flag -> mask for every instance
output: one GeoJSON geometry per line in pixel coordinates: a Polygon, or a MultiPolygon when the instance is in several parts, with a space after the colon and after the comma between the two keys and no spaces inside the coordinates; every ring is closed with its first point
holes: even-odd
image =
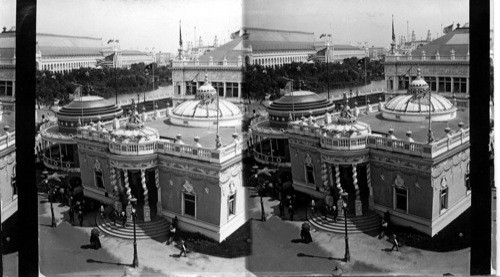
{"type": "MultiPolygon", "coordinates": [[[[181,28],[181,24],[179,27],[179,36],[180,34],[179,40],[179,44],[181,48],[183,45],[182,35],[181,28]]],[[[180,22],[179,22],[180,24],[182,23],[180,22]]]]}
{"type": "Polygon", "coordinates": [[[454,23],[450,24],[452,25],[446,27],[443,29],[443,33],[445,34],[453,30],[453,27],[454,23]]]}
{"type": "Polygon", "coordinates": [[[116,54],[112,53],[114,54],[111,54],[105,57],[104,60],[105,61],[114,61],[114,55],[116,54]]]}
{"type": "Polygon", "coordinates": [[[115,40],[111,39],[106,43],[109,44],[112,42],[115,42],[113,41],[115,40]]]}
{"type": "Polygon", "coordinates": [[[231,34],[230,37],[232,39],[234,39],[238,37],[240,32],[240,30],[237,30],[237,31],[231,34]]]}
{"type": "Polygon", "coordinates": [[[147,64],[144,69],[147,70],[152,70],[153,68],[153,63],[149,63],[151,64],[147,64]]]}
{"type": "Polygon", "coordinates": [[[322,38],[326,36],[326,34],[321,34],[319,38],[321,39],[322,38]]]}
{"type": "Polygon", "coordinates": [[[394,28],[394,19],[392,15],[392,41],[395,42],[396,38],[394,28]]]}

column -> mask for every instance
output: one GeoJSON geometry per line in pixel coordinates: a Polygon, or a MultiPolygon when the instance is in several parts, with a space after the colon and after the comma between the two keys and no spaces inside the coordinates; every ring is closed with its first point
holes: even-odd
{"type": "Polygon", "coordinates": [[[63,164],[62,159],[62,150],[60,142],[58,145],[59,147],[59,156],[60,166],[62,167],[63,164]]]}
{"type": "Polygon", "coordinates": [[[159,178],[159,167],[155,168],[155,182],[157,189],[158,196],[156,197],[158,198],[157,203],[157,215],[161,214],[162,209],[161,196],[161,190],[159,178]]]}
{"type": "Polygon", "coordinates": [[[131,193],[129,182],[128,170],[124,169],[124,184],[126,189],[127,201],[126,212],[127,220],[132,221],[131,210],[132,207],[131,206],[130,199],[132,198],[131,193]]]}
{"type": "Polygon", "coordinates": [[[394,91],[398,91],[399,89],[399,76],[393,76],[394,83],[393,85],[394,91]]]}
{"type": "Polygon", "coordinates": [[[340,168],[338,164],[334,164],[335,170],[335,178],[337,190],[339,196],[337,202],[337,208],[339,212],[342,211],[343,205],[343,201],[341,197],[343,190],[341,186],[340,172],[340,168]]]}
{"type": "Polygon", "coordinates": [[[16,95],[15,91],[16,92],[15,86],[16,82],[14,81],[12,81],[12,96],[14,99],[16,95]]]}
{"type": "Polygon", "coordinates": [[[468,96],[469,92],[469,77],[467,77],[466,80],[466,93],[468,96]]]}
{"type": "Polygon", "coordinates": [[[455,92],[454,91],[454,77],[451,77],[451,93],[455,92]]]}
{"type": "Polygon", "coordinates": [[[148,191],[146,183],[145,173],[146,169],[141,169],[141,182],[144,192],[143,191],[144,201],[143,213],[144,215],[144,222],[148,222],[151,221],[150,210],[148,198],[148,191]]]}
{"type": "Polygon", "coordinates": [[[241,99],[241,94],[242,96],[241,91],[241,84],[242,86],[241,82],[238,82],[238,99],[241,99]]]}
{"type": "Polygon", "coordinates": [[[119,213],[121,213],[122,208],[122,204],[120,201],[118,183],[116,179],[116,171],[115,167],[111,167],[110,170],[110,183],[113,188],[114,195],[114,209],[119,213]]]}
{"type": "Polygon", "coordinates": [[[369,210],[374,210],[374,201],[373,192],[373,188],[371,184],[371,173],[370,164],[369,161],[366,165],[367,187],[368,185],[369,191],[369,210]]]}
{"type": "Polygon", "coordinates": [[[437,76],[435,76],[436,84],[436,92],[439,92],[439,77],[437,76]]]}
{"type": "Polygon", "coordinates": [[[273,147],[272,143],[273,145],[272,140],[272,138],[269,139],[270,145],[270,150],[271,162],[273,162],[273,147]]]}
{"type": "Polygon", "coordinates": [[[358,185],[357,174],[357,166],[356,164],[352,164],[353,179],[353,183],[356,191],[355,206],[355,212],[356,216],[361,216],[362,214],[362,203],[360,197],[360,190],[358,185]]]}
{"type": "Polygon", "coordinates": [[[227,90],[226,82],[223,82],[223,97],[226,97],[226,88],[227,90]]]}

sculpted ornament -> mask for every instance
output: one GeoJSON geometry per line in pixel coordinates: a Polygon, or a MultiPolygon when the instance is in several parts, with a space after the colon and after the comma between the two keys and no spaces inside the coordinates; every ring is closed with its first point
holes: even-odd
{"type": "Polygon", "coordinates": [[[398,174],[396,177],[395,181],[394,182],[395,186],[399,188],[405,187],[404,186],[404,179],[398,174]]]}
{"type": "Polygon", "coordinates": [[[183,191],[190,194],[194,194],[194,188],[188,180],[186,180],[183,186],[183,191]]]}
{"type": "Polygon", "coordinates": [[[94,168],[96,171],[101,171],[101,165],[99,160],[97,159],[95,159],[94,168]]]}

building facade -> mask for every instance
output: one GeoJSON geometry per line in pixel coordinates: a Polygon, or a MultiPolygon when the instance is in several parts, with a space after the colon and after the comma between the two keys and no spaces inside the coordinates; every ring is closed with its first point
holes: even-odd
{"type": "Polygon", "coordinates": [[[387,92],[398,93],[404,92],[408,87],[411,82],[416,76],[417,68],[420,68],[425,81],[429,84],[431,92],[441,93],[448,97],[467,98],[469,95],[469,62],[470,58],[469,47],[469,27],[458,28],[437,39],[427,43],[427,44],[406,54],[397,52],[396,49],[391,50],[386,57],[384,64],[385,79],[387,83],[387,92]]]}
{"type": "Polygon", "coordinates": [[[3,111],[15,111],[15,88],[16,84],[15,77],[16,59],[15,50],[16,52],[15,43],[15,31],[8,31],[4,28],[3,32],[0,35],[0,98],[1,106],[3,111]]]}
{"type": "Polygon", "coordinates": [[[452,103],[441,95],[429,94],[429,86],[419,74],[411,84],[406,94],[397,96],[385,102],[359,107],[345,95],[340,111],[314,110],[317,100],[313,93],[297,93],[293,100],[291,95],[286,95],[268,108],[269,116],[256,118],[251,124],[251,133],[255,159],[260,162],[290,169],[294,189],[323,200],[331,205],[337,205],[339,209],[346,203],[350,217],[360,217],[375,212],[382,214],[388,210],[391,214],[391,222],[399,225],[410,226],[432,237],[470,207],[471,186],[469,180],[470,150],[468,120],[468,109],[457,110],[456,102],[452,103]],[[284,103],[300,103],[300,109],[311,110],[299,119],[290,115],[288,119],[277,116],[276,111],[284,103]],[[415,122],[405,116],[409,113],[428,117],[429,110],[432,122],[429,133],[420,126],[422,120],[415,122]],[[394,116],[389,123],[384,114],[389,112],[394,116]]]}

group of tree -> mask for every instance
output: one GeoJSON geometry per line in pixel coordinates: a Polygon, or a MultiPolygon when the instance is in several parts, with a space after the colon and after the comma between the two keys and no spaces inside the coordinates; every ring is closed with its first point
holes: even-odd
{"type": "MultiPolygon", "coordinates": [[[[344,59],[342,63],[325,63],[321,62],[309,63],[293,63],[275,67],[264,67],[260,65],[246,65],[244,73],[244,80],[245,86],[243,90],[244,97],[249,100],[256,100],[261,101],[265,99],[266,95],[269,95],[271,100],[280,97],[288,82],[292,82],[293,90],[309,90],[318,93],[326,92],[328,88],[332,89],[345,88],[363,85],[365,81],[365,65],[360,66],[359,60],[355,57],[344,59]]],[[[375,80],[380,80],[384,78],[383,67],[380,61],[373,61],[366,59],[367,84],[375,80]]]]}
{"type": "Polygon", "coordinates": [[[75,92],[80,87],[83,95],[91,94],[107,98],[113,97],[115,93],[122,94],[147,92],[153,90],[153,69],[154,71],[154,85],[156,90],[158,86],[171,85],[171,70],[170,66],[158,66],[154,64],[148,66],[143,63],[133,64],[128,68],[79,68],[66,73],[57,73],[45,70],[36,72],[37,85],[36,86],[36,96],[37,104],[52,105],[57,98],[62,106],[70,101],[69,96],[75,92]]]}

